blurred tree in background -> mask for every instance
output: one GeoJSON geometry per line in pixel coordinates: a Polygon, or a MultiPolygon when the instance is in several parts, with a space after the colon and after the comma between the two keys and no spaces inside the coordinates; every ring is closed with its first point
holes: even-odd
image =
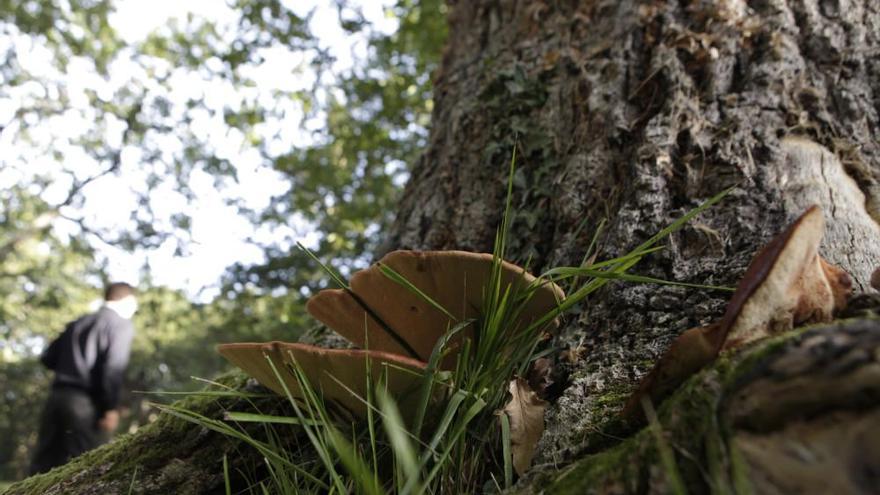
{"type": "Polygon", "coordinates": [[[0,190],[0,296],[0,388],[0,434],[5,440],[0,447],[0,479],[20,477],[28,459],[27,447],[35,440],[37,422],[49,382],[49,374],[32,356],[42,348],[44,341],[80,312],[85,311],[96,293],[92,283],[99,279],[91,248],[76,238],[66,243],[51,235],[49,225],[44,218],[49,206],[38,197],[19,187],[0,190]]]}
{"type": "MultiPolygon", "coordinates": [[[[68,321],[90,310],[108,277],[106,253],[115,249],[132,253],[168,248],[185,255],[192,243],[192,213],[198,205],[200,187],[221,191],[227,204],[256,227],[253,243],[263,254],[258,263],[240,262],[228,268],[218,296],[194,303],[186,293],[153,284],[149,263],[143,267],[136,339],[129,374],[128,390],[182,390],[199,386],[190,376],[210,377],[226,366],[213,351],[216,342],[294,338],[313,324],[301,309],[304,297],[327,283],[318,268],[293,246],[299,238],[311,233],[316,254],[344,272],[369,262],[363,256],[377,247],[411,163],[424,145],[432,106],[430,74],[437,64],[446,31],[443,2],[436,0],[400,0],[385,12],[397,28],[382,31],[371,24],[356,5],[340,0],[333,3],[342,30],[365,39],[364,49],[344,71],[313,31],[312,11],[297,13],[278,0],[230,1],[216,20],[193,15],[161,26],[144,38],[131,41],[112,24],[117,2],[85,0],[55,2],[0,0],[0,149],[0,315],[0,434],[7,440],[0,449],[0,480],[23,475],[50,376],[35,361],[40,350],[68,321]],[[124,183],[126,201],[107,213],[123,220],[115,224],[88,213],[89,197],[124,183]],[[257,203],[244,197],[239,189],[246,174],[269,174],[277,188],[257,203]],[[273,82],[260,72],[267,65],[288,65],[288,77],[273,82]]],[[[132,393],[128,429],[150,420],[149,396],[132,393]]]]}

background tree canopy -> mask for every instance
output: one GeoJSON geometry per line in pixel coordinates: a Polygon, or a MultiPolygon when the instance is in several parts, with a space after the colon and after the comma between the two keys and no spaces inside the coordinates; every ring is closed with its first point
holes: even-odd
{"type": "MultiPolygon", "coordinates": [[[[302,310],[303,297],[327,284],[319,269],[293,246],[306,235],[316,254],[344,273],[364,265],[380,240],[410,165],[424,145],[432,106],[430,73],[437,65],[446,32],[445,7],[439,0],[399,0],[386,8],[383,28],[371,23],[357,4],[339,0],[332,3],[335,21],[346,35],[362,40],[348,61],[340,61],[319,34],[318,12],[275,0],[230,1],[213,16],[190,15],[164,24],[144,37],[133,37],[113,25],[117,2],[78,0],[51,2],[0,0],[0,199],[0,435],[8,439],[0,449],[0,480],[23,476],[49,377],[35,360],[43,345],[63,328],[64,323],[88,310],[111,275],[108,268],[114,252],[150,253],[161,249],[183,255],[193,252],[193,217],[204,191],[219,191],[227,208],[254,226],[251,242],[261,254],[227,268],[220,289],[192,300],[193,294],[153,282],[155,273],[147,261],[140,273],[141,307],[136,323],[138,332],[129,373],[129,390],[181,390],[198,385],[189,376],[210,377],[225,366],[213,351],[215,342],[295,337],[312,325],[302,310]],[[93,199],[114,189],[124,191],[112,209],[95,216],[93,199]],[[273,185],[259,201],[244,195],[241,190],[256,183],[273,185]],[[267,66],[283,69],[287,77],[272,78],[267,66]]],[[[151,419],[142,394],[131,394],[130,429],[151,419]]]]}

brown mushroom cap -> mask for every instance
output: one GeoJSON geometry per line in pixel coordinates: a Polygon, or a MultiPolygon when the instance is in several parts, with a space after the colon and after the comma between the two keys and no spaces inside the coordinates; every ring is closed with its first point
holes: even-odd
{"type": "MultiPolygon", "coordinates": [[[[355,274],[350,283],[352,294],[345,289],[323,290],[307,302],[307,309],[315,318],[361,347],[398,354],[408,355],[426,361],[437,342],[456,322],[409,290],[384,275],[378,265],[383,264],[391,268],[455,316],[460,321],[477,317],[483,304],[483,289],[490,277],[493,255],[456,251],[395,251],[386,255],[376,264],[355,274]],[[386,330],[386,325],[408,345],[408,349],[386,330]],[[365,309],[357,299],[361,300],[370,310],[365,309]]],[[[554,284],[547,282],[537,288],[521,313],[519,320],[520,325],[526,325],[551,311],[564,297],[563,291],[554,284]]],[[[507,262],[502,262],[502,287],[524,288],[537,279],[517,266],[507,262]]]]}
{"type": "Polygon", "coordinates": [[[286,395],[283,387],[268,361],[270,358],[293,398],[303,398],[299,382],[288,366],[296,362],[307,378],[312,388],[322,394],[326,403],[337,403],[361,418],[366,415],[366,406],[361,399],[366,400],[367,394],[365,379],[368,359],[370,360],[372,381],[376,383],[387,369],[387,391],[401,401],[401,409],[406,409],[406,396],[419,386],[425,363],[397,355],[375,351],[327,349],[299,343],[270,342],[266,343],[240,343],[222,344],[217,347],[219,353],[268,388],[281,395],[286,395]]]}

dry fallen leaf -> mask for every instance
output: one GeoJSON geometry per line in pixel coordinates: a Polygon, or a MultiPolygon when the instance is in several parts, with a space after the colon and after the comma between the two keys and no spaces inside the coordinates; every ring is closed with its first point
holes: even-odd
{"type": "Polygon", "coordinates": [[[525,379],[517,377],[509,382],[509,391],[512,397],[501,412],[508,416],[510,425],[511,447],[513,466],[518,475],[522,476],[529,467],[534,456],[537,444],[544,430],[544,414],[547,407],[547,402],[539,398],[525,379]]]}
{"type": "Polygon", "coordinates": [[[738,285],[721,320],[707,326],[690,329],[678,337],[630,398],[622,413],[625,418],[634,419],[642,417],[641,401],[644,396],[655,402],[659,401],[689,377],[714,360],[721,351],[738,348],[765,337],[805,324],[831,321],[833,316],[845,308],[852,290],[852,281],[845,271],[825,261],[819,254],[818,249],[825,231],[824,215],[819,207],[813,206],[756,254],[738,285]]]}
{"type": "Polygon", "coordinates": [[[560,354],[560,359],[564,362],[568,364],[575,364],[580,361],[587,350],[587,348],[583,346],[576,346],[563,351],[560,354]]]}

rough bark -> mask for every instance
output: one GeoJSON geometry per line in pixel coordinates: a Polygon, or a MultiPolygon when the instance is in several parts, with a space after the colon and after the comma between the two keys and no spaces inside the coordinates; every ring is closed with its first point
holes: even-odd
{"type": "MultiPolygon", "coordinates": [[[[860,292],[880,259],[880,145],[880,8],[874,0],[648,1],[555,1],[476,0],[454,4],[450,12],[450,41],[436,78],[436,105],[429,147],[414,169],[385,249],[410,248],[489,250],[501,215],[507,165],[515,140],[520,144],[510,258],[521,261],[530,257],[535,268],[578,264],[601,219],[608,223],[600,238],[602,258],[623,253],[715,193],[736,185],[727,199],[671,238],[666,249],[635,267],[640,274],[702,284],[734,285],[757,249],[810,204],[822,205],[829,227],[821,254],[850,272],[860,292]]],[[[870,318],[799,332],[726,358],[688,384],[661,407],[660,418],[686,485],[695,492],[749,489],[769,494],[824,486],[800,477],[817,466],[843,490],[878,486],[878,323],[870,318]],[[796,437],[801,444],[800,457],[781,448],[796,437]]],[[[568,385],[548,411],[536,467],[519,488],[527,492],[551,485],[547,492],[662,493],[669,487],[669,469],[660,464],[651,432],[622,430],[616,416],[630,391],[677,334],[719,317],[726,299],[723,293],[669,287],[612,284],[570,316],[555,342],[560,348],[584,347],[581,359],[569,367],[568,385]]],[[[145,487],[134,493],[207,492],[219,489],[220,454],[233,447],[206,432],[198,444],[191,431],[170,418],[124,442],[159,441],[185,446],[182,457],[160,446],[149,460],[118,443],[82,458],[53,480],[67,493],[96,493],[89,488],[108,479],[119,480],[140,462],[145,487]],[[163,474],[176,468],[193,476],[168,477],[163,474]]],[[[11,493],[41,493],[53,473],[20,483],[11,493]]]]}
{"type": "MultiPolygon", "coordinates": [[[[880,263],[880,146],[876,137],[880,96],[880,9],[874,1],[840,1],[682,2],[609,0],[589,2],[460,1],[450,13],[450,40],[436,84],[437,101],[430,147],[412,174],[389,247],[489,249],[500,216],[504,174],[515,138],[523,151],[516,189],[514,259],[532,256],[538,267],[578,264],[600,220],[610,221],[602,238],[604,255],[613,256],[633,247],[709,196],[731,186],[737,187],[727,199],[670,240],[668,249],[637,267],[639,273],[686,282],[733,286],[756,250],[810,204],[822,205],[829,227],[821,254],[853,275],[858,290],[866,289],[872,268],[880,263]]],[[[688,328],[709,323],[719,315],[725,303],[724,294],[666,287],[615,285],[588,303],[568,324],[557,341],[561,347],[585,346],[584,358],[571,370],[571,383],[549,413],[539,460],[561,463],[585,448],[585,439],[616,415],[621,401],[677,335],[688,328]]]]}

